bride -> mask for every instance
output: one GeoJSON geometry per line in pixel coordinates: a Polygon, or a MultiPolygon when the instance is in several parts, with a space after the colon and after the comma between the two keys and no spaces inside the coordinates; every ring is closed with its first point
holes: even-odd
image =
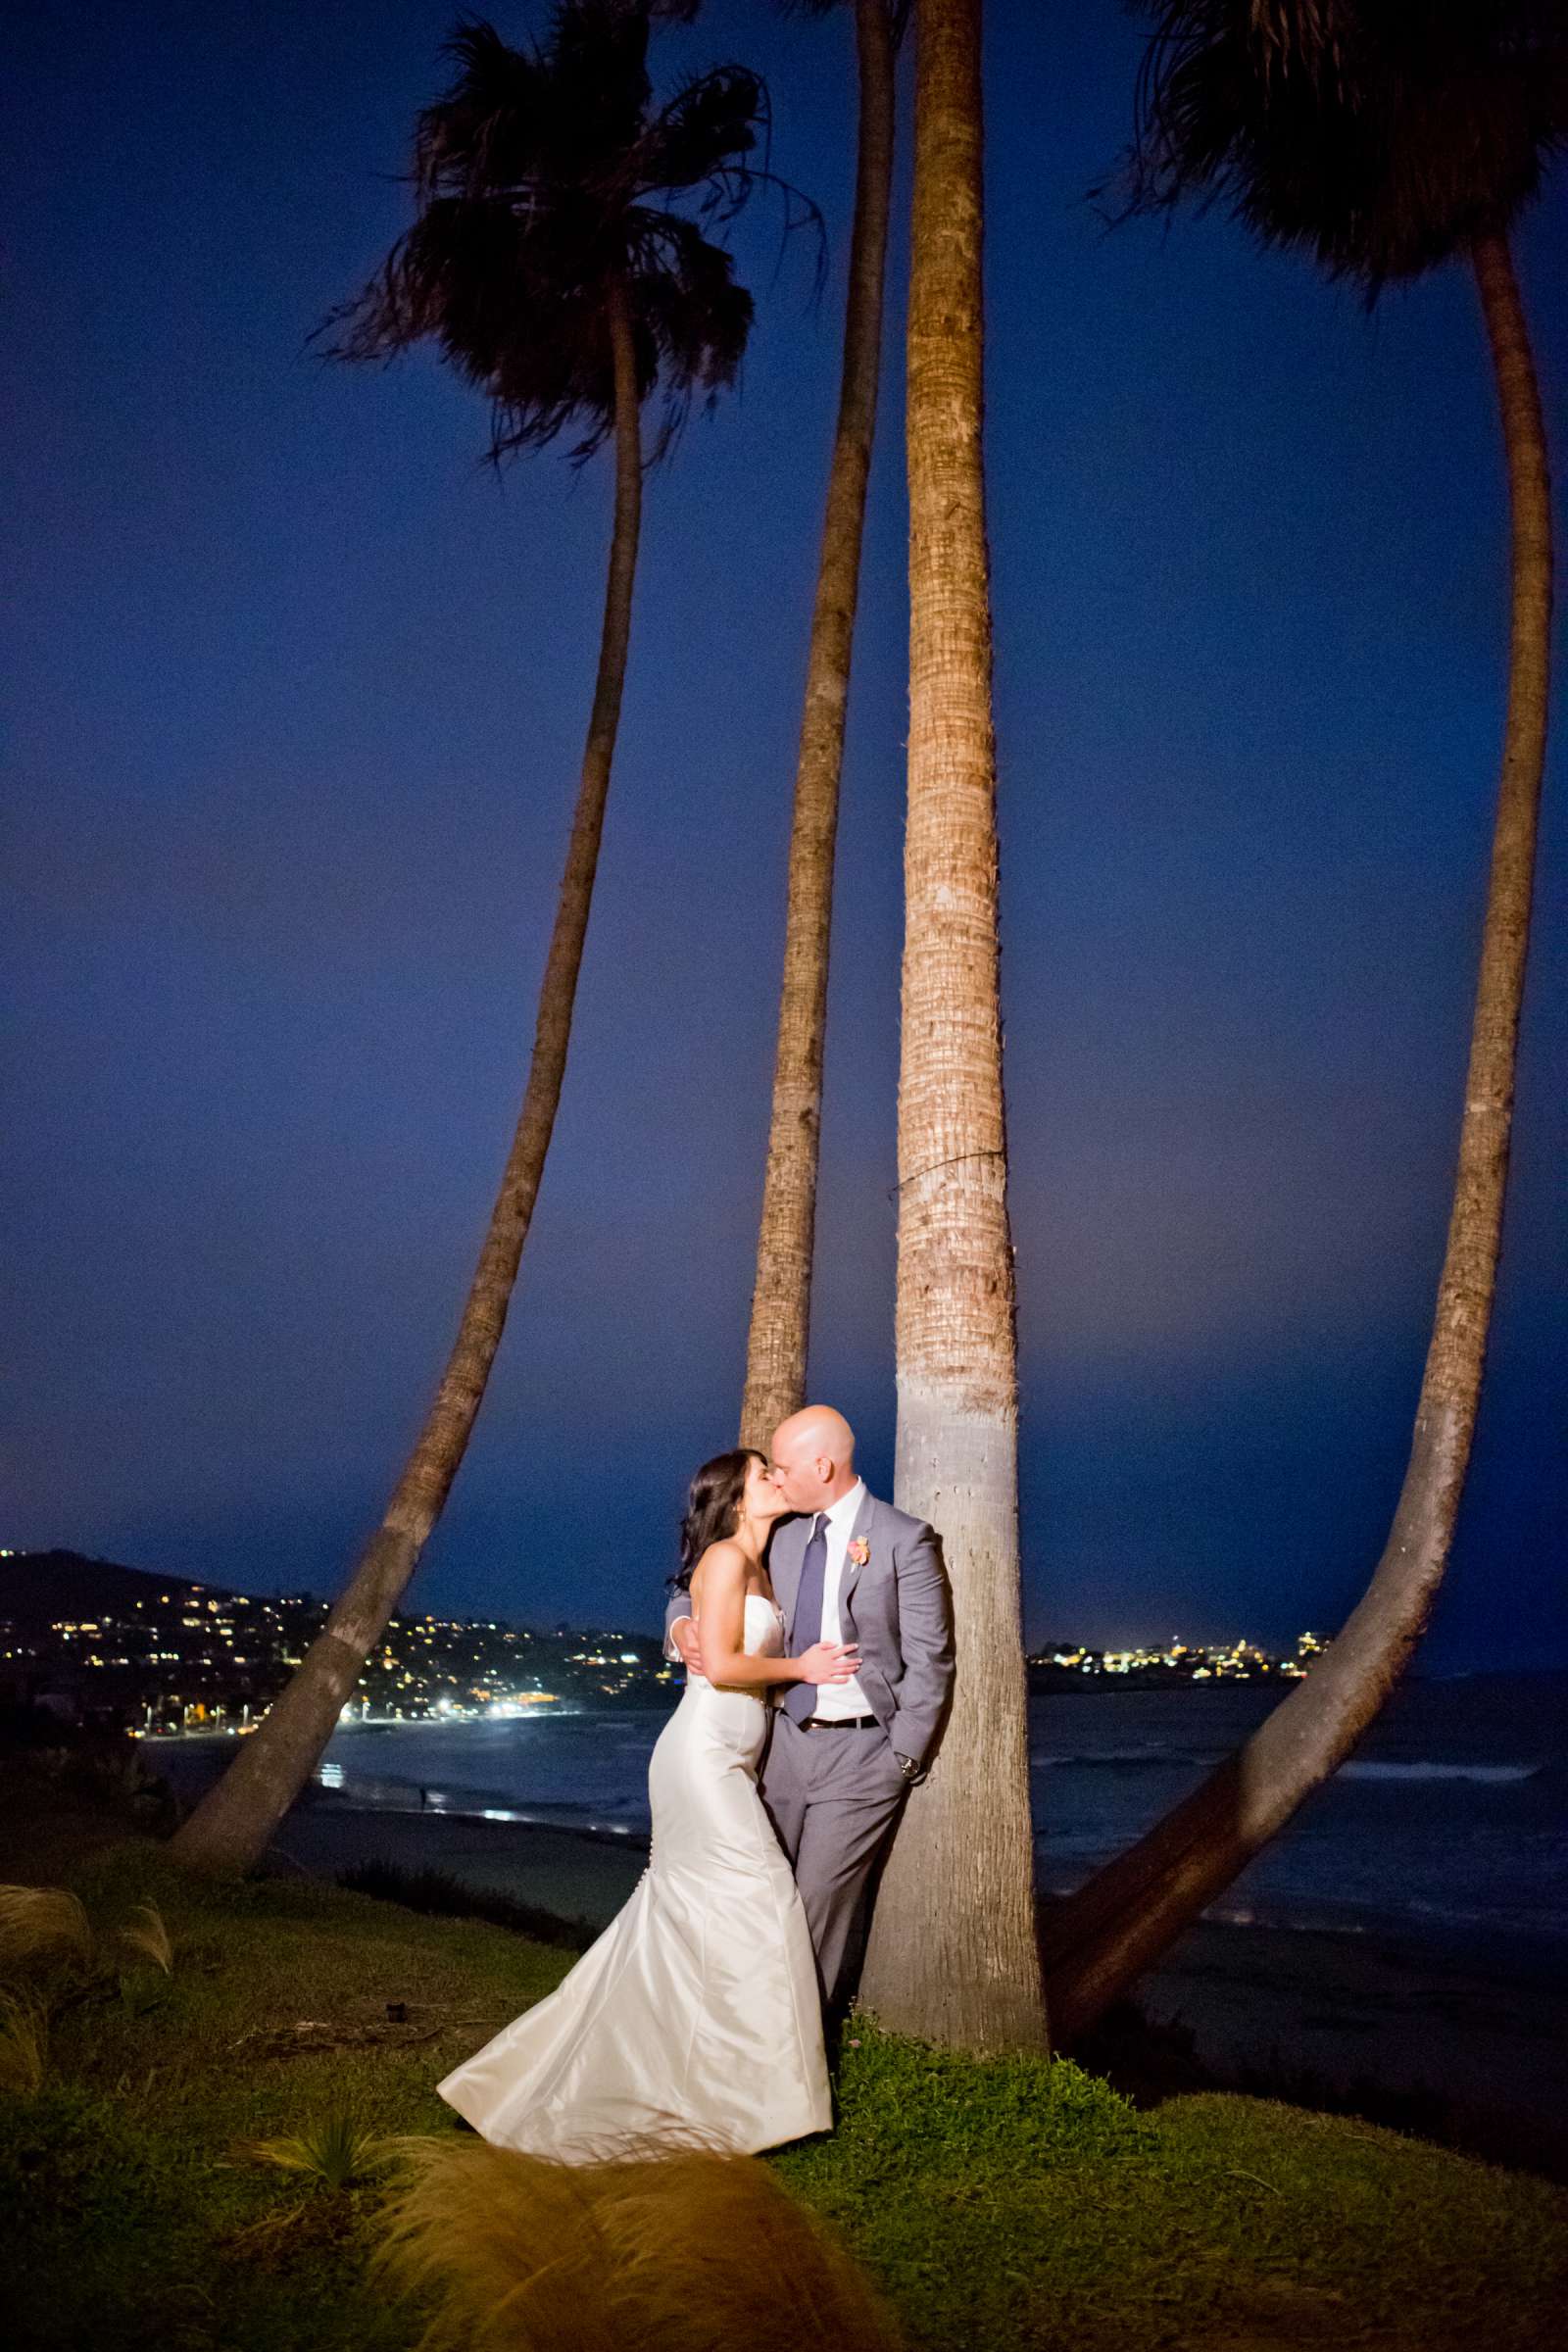
{"type": "Polygon", "coordinates": [[[682,1576],[700,1631],[706,1676],[695,1672],[653,1752],[649,1781],[653,1830],[650,1865],[626,1905],[554,1993],[522,2014],[438,2085],[439,2093],[490,2142],[570,2162],[599,2159],[628,2139],[674,2137],[747,2154],[830,2128],[831,2112],[815,1967],[805,1914],[790,1868],[758,1794],[757,1772],[767,1735],[769,1690],[791,1682],[840,1683],[856,1672],[854,1647],[822,1641],[797,1658],[784,1656],[784,1629],[763,1559],[773,1522],[788,1512],[761,1454],[742,1447],[708,1461],[693,1478],[681,1533],[682,1576]]]}

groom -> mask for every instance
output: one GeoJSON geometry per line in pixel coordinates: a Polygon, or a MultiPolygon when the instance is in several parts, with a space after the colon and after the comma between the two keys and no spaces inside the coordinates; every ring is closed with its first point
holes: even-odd
{"type": "MultiPolygon", "coordinates": [[[[788,1684],[775,1710],[760,1791],[796,1876],[812,1940],[827,2019],[836,2023],[854,1991],[855,1936],[869,1880],[891,1841],[909,1788],[926,1776],[946,1712],[955,1668],[951,1594],[937,1538],[931,1527],[872,1496],[855,1471],[853,1431],[842,1415],[827,1406],[809,1406],[781,1423],[770,1445],[773,1479],[795,1517],[778,1524],[767,1560],[793,1656],[821,1639],[859,1645],[858,1671],[841,1685],[788,1684]]],[[[684,1663],[701,1671],[700,1640],[683,1593],[670,1602],[666,1634],[684,1663]]]]}

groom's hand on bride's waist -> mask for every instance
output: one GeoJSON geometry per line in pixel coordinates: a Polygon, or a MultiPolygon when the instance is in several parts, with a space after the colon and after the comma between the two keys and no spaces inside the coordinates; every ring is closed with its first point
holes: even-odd
{"type": "Polygon", "coordinates": [[[681,1662],[688,1671],[703,1672],[700,1641],[695,1621],[690,1616],[677,1620],[670,1630],[669,1638],[681,1662]]]}

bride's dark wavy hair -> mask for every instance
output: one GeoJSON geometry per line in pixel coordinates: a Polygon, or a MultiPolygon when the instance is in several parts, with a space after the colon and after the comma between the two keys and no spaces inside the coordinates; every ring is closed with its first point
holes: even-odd
{"type": "Polygon", "coordinates": [[[733,1536],[738,1524],[739,1508],[752,1462],[766,1462],[766,1458],[758,1448],[738,1447],[711,1458],[700,1467],[691,1480],[679,1537],[681,1567],[669,1581],[672,1590],[689,1591],[694,1568],[711,1543],[733,1536]]]}

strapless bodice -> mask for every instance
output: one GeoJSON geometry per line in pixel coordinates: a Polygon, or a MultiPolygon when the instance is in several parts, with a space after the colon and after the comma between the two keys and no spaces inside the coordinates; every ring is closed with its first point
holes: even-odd
{"type": "MultiPolygon", "coordinates": [[[[785,1631],[783,1615],[776,1602],[756,1593],[747,1593],[744,1603],[743,1649],[747,1655],[785,1655],[785,1631]]],[[[689,1680],[699,1684],[707,1684],[707,1678],[689,1669],[689,1680]]],[[[701,1618],[694,1618],[694,1624],[701,1630],[701,1618]]],[[[760,1690],[755,1695],[760,1698],[766,1695],[760,1690]]]]}

